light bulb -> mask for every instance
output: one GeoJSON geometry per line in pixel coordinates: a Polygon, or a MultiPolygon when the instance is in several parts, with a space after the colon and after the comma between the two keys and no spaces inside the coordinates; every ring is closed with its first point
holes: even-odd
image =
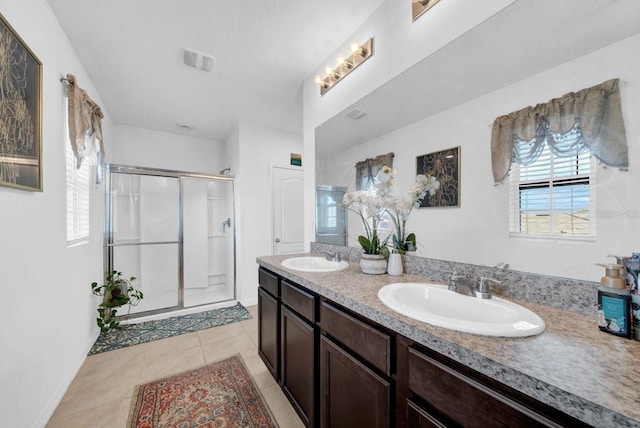
{"type": "Polygon", "coordinates": [[[330,66],[326,66],[324,70],[326,76],[332,75],[331,74],[333,70],[330,66]]]}
{"type": "Polygon", "coordinates": [[[338,55],[336,62],[338,67],[342,66],[345,62],[345,60],[344,56],[340,55],[339,57],[338,55]]]}
{"type": "Polygon", "coordinates": [[[316,75],[314,79],[315,83],[318,85],[322,85],[323,80],[320,75],[316,75]]]}
{"type": "Polygon", "coordinates": [[[352,54],[355,54],[360,51],[360,46],[358,42],[354,41],[350,44],[350,50],[352,54]]]}

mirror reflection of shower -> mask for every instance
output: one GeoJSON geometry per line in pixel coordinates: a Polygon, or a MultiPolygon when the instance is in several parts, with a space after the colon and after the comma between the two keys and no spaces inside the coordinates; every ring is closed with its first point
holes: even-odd
{"type": "Polygon", "coordinates": [[[343,197],[348,188],[344,187],[325,185],[317,185],[316,190],[316,242],[342,246],[346,246],[348,237],[347,224],[347,211],[342,205],[343,197]]]}
{"type": "Polygon", "coordinates": [[[224,175],[230,174],[231,169],[230,166],[219,171],[219,175],[226,176],[224,175]]]}

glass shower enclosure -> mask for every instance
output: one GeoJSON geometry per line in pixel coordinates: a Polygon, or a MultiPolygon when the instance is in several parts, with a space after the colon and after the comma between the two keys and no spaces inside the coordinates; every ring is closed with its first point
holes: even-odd
{"type": "Polygon", "coordinates": [[[105,231],[107,271],[119,270],[125,277],[136,276],[134,286],[145,294],[139,305],[130,307],[129,317],[133,318],[200,306],[221,303],[234,304],[236,299],[235,262],[234,178],[213,176],[176,171],[113,165],[108,165],[106,177],[107,194],[105,231]]]}

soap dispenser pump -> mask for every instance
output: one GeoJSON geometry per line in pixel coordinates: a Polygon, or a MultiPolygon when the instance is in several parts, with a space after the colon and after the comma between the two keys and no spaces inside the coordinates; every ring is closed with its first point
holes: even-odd
{"type": "Polygon", "coordinates": [[[626,269],[624,265],[618,264],[613,264],[595,263],[605,268],[605,276],[601,277],[600,286],[598,289],[598,325],[600,330],[616,335],[629,338],[631,335],[631,296],[625,279],[619,275],[626,275],[626,269]]]}
{"type": "Polygon", "coordinates": [[[617,264],[595,263],[599,266],[605,267],[605,276],[602,277],[600,283],[602,287],[612,288],[617,289],[624,289],[627,285],[626,281],[623,277],[619,276],[626,273],[626,267],[622,264],[617,264]]]}

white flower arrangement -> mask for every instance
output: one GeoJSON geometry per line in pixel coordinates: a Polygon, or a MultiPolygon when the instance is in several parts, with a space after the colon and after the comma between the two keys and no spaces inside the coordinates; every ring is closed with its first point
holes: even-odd
{"type": "Polygon", "coordinates": [[[359,215],[362,220],[366,236],[359,236],[358,240],[366,254],[379,254],[384,253],[389,239],[392,238],[392,246],[402,253],[416,250],[416,242],[415,233],[406,234],[406,223],[413,208],[418,206],[428,191],[433,196],[441,185],[436,178],[428,174],[418,175],[415,182],[404,195],[399,195],[395,181],[395,170],[385,165],[379,172],[371,187],[368,191],[358,191],[346,193],[343,199],[343,206],[359,215]],[[378,226],[387,214],[394,224],[394,232],[385,238],[380,237],[378,226]]]}
{"type": "Polygon", "coordinates": [[[414,233],[407,234],[406,226],[410,213],[415,207],[419,207],[422,200],[427,194],[434,195],[441,185],[434,176],[427,174],[421,174],[416,177],[416,181],[409,189],[406,195],[395,196],[387,211],[393,221],[395,229],[392,242],[394,247],[402,254],[408,251],[415,251],[417,248],[416,238],[414,233]]]}

